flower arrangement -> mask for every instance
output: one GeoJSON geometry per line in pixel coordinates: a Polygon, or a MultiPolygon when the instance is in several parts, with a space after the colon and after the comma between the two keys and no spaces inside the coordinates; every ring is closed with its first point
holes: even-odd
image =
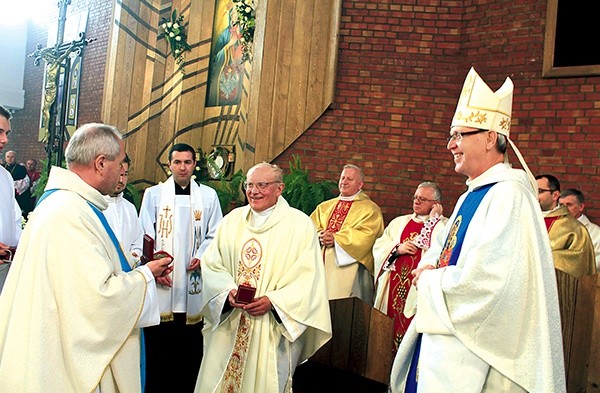
{"type": "Polygon", "coordinates": [[[184,19],[182,15],[177,13],[177,9],[173,9],[170,19],[162,18],[159,25],[161,32],[158,36],[157,39],[165,38],[169,45],[171,54],[176,61],[176,63],[181,71],[184,72],[184,53],[190,50],[191,48],[187,41],[187,34],[186,30],[189,22],[184,23],[184,19]]]}
{"type": "Polygon", "coordinates": [[[252,57],[252,47],[255,29],[255,9],[254,0],[233,0],[237,14],[237,21],[234,23],[240,26],[242,37],[242,42],[243,52],[242,61],[246,61],[252,57]]]}

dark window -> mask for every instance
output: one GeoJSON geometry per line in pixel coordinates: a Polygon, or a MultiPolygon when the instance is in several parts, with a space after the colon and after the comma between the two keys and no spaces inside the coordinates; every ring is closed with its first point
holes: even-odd
{"type": "Polygon", "coordinates": [[[543,77],[600,75],[600,52],[597,48],[600,41],[600,25],[598,15],[591,3],[593,0],[584,1],[580,0],[548,0],[544,52],[543,77]]]}

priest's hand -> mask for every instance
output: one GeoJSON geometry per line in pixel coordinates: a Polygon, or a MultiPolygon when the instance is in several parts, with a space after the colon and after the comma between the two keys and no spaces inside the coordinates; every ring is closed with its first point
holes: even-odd
{"type": "Polygon", "coordinates": [[[332,247],[334,244],[334,234],[328,231],[324,231],[319,234],[319,241],[321,245],[321,246],[328,247],[332,247]]]}
{"type": "Polygon", "coordinates": [[[146,266],[150,269],[156,280],[160,285],[165,285],[158,280],[166,278],[170,280],[168,276],[173,270],[172,262],[172,258],[168,257],[164,257],[159,259],[153,260],[147,263],[146,266]]]}
{"type": "Polygon", "coordinates": [[[424,270],[431,270],[435,269],[435,266],[431,265],[425,265],[421,267],[413,270],[411,272],[413,276],[412,285],[413,285],[418,289],[417,283],[419,278],[421,274],[424,270]]]}
{"type": "Polygon", "coordinates": [[[440,216],[443,216],[443,207],[441,203],[437,202],[433,204],[431,210],[429,214],[433,218],[436,214],[440,216]]]}
{"type": "Polygon", "coordinates": [[[398,245],[397,250],[398,254],[406,254],[413,255],[418,251],[418,247],[413,243],[409,241],[410,242],[405,242],[398,245]]]}
{"type": "Polygon", "coordinates": [[[262,297],[255,298],[253,302],[244,305],[243,309],[247,312],[252,316],[261,316],[265,314],[271,310],[273,306],[270,300],[267,296],[260,296],[262,297]]]}
{"type": "Polygon", "coordinates": [[[4,244],[0,242],[0,256],[4,256],[9,254],[9,246],[4,244]]]}
{"type": "Polygon", "coordinates": [[[200,259],[196,258],[192,258],[188,267],[187,268],[188,271],[195,270],[200,268],[200,263],[201,263],[200,259]]]}

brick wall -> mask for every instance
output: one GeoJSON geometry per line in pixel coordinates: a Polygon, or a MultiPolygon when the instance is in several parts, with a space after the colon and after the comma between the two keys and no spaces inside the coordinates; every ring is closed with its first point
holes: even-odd
{"type": "MultiPolygon", "coordinates": [[[[67,21],[69,16],[88,9],[87,38],[97,39],[84,48],[83,71],[80,87],[79,110],[78,119],[80,124],[101,121],[102,98],[106,56],[112,9],[112,1],[72,0],[71,4],[67,9],[67,21]]],[[[10,136],[9,144],[5,149],[16,150],[19,163],[29,158],[35,158],[39,160],[46,160],[46,154],[43,143],[38,142],[38,134],[43,84],[44,63],[42,59],[39,66],[35,66],[32,58],[27,58],[25,68],[24,88],[25,92],[24,109],[16,112],[11,123],[13,131],[10,136]]],[[[46,47],[49,24],[58,18],[58,6],[54,13],[44,22],[36,24],[30,24],[26,54],[30,54],[34,52],[38,43],[46,47]]]]}
{"type": "MultiPolygon", "coordinates": [[[[473,65],[492,89],[498,89],[508,75],[515,85],[511,138],[520,150],[534,174],[552,173],[560,179],[562,188],[578,187],[585,193],[588,216],[600,223],[600,179],[598,167],[600,163],[600,77],[548,79],[541,78],[543,53],[546,3],[531,0],[509,1],[404,1],[400,4],[391,0],[343,0],[335,103],[321,118],[286,151],[275,162],[287,168],[292,155],[297,153],[314,180],[337,179],[344,163],[354,163],[364,168],[366,175],[366,190],[381,207],[387,222],[397,215],[411,213],[413,192],[420,182],[430,179],[441,184],[444,194],[445,213],[450,213],[458,196],[466,189],[464,176],[456,174],[445,140],[466,73],[473,65]]],[[[519,167],[517,158],[511,152],[511,163],[519,167]]]]}
{"type": "MultiPolygon", "coordinates": [[[[287,169],[292,154],[298,154],[314,180],[337,179],[344,163],[354,163],[364,168],[366,175],[366,190],[382,208],[387,222],[397,215],[410,213],[414,189],[421,181],[432,180],[440,183],[444,192],[445,210],[449,215],[458,196],[465,188],[464,177],[454,172],[452,160],[445,141],[461,87],[468,69],[473,65],[492,89],[497,89],[508,75],[514,80],[515,90],[511,136],[535,174],[546,172],[556,175],[564,188],[573,187],[582,189],[587,197],[588,215],[600,224],[600,181],[598,167],[600,160],[600,77],[545,79],[541,78],[544,37],[546,1],[528,0],[445,1],[441,0],[343,0],[335,102],[329,110],[286,151],[274,161],[287,169]]],[[[99,120],[107,43],[112,1],[73,0],[68,12],[74,13],[85,7],[89,8],[88,37],[98,39],[87,48],[84,59],[79,115],[80,123],[99,120]]],[[[42,84],[42,67],[34,67],[31,60],[26,67],[25,110],[16,113],[9,148],[16,149],[22,159],[30,156],[44,158],[43,148],[36,140],[42,84]]],[[[36,43],[46,43],[45,29],[39,26],[32,28],[27,53],[34,52],[36,43]]],[[[513,154],[511,162],[519,166],[513,154]]]]}

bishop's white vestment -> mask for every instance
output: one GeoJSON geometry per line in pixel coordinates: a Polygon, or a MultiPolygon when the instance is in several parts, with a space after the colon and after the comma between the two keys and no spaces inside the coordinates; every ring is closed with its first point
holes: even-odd
{"type": "Polygon", "coordinates": [[[465,393],[487,391],[492,376],[503,381],[510,391],[547,392],[562,392],[566,390],[559,307],[555,273],[549,241],[537,198],[523,171],[510,168],[507,164],[497,164],[468,183],[468,191],[461,196],[441,236],[437,237],[419,265],[437,265],[446,258],[447,245],[452,246],[458,227],[457,214],[468,194],[488,185],[492,185],[477,207],[467,228],[456,264],[422,272],[418,282],[416,314],[396,354],[390,384],[392,392],[404,392],[405,385],[418,335],[422,334],[417,386],[418,392],[435,392],[448,391],[465,393]]]}

